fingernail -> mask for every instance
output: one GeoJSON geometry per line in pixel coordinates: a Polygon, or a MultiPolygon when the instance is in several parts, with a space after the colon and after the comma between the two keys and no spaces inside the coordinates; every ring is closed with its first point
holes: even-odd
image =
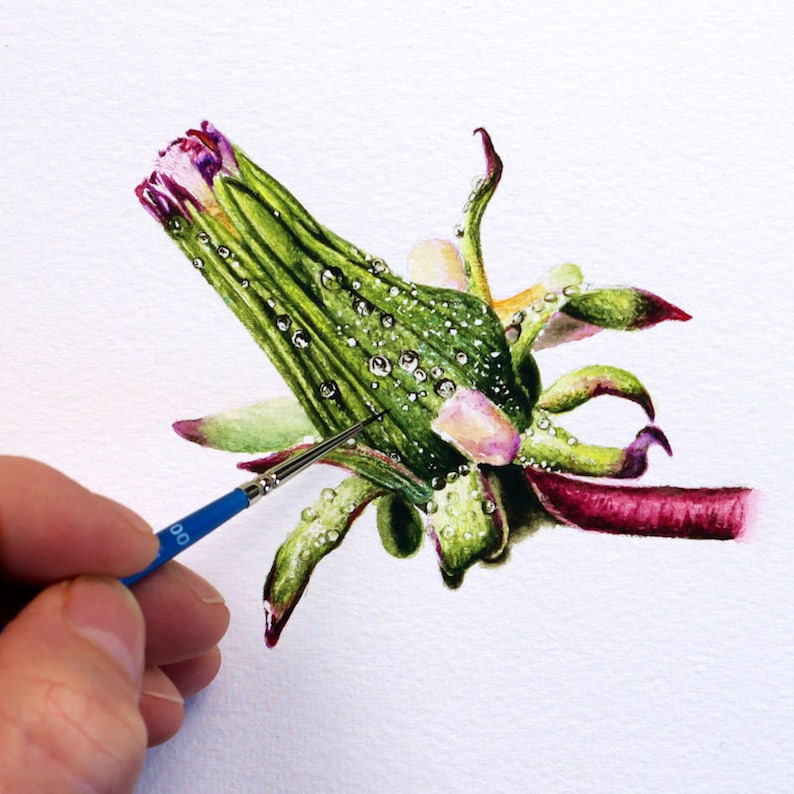
{"type": "Polygon", "coordinates": [[[225,599],[210,583],[192,571],[175,565],[174,569],[190,590],[205,604],[226,604],[225,599]]]}
{"type": "Polygon", "coordinates": [[[183,705],[184,704],[184,700],[178,692],[171,691],[167,693],[158,691],[155,689],[143,687],[140,694],[183,705]]]}
{"type": "Polygon", "coordinates": [[[78,635],[84,638],[109,656],[124,669],[133,681],[139,681],[142,672],[144,647],[144,623],[139,607],[127,589],[112,580],[90,577],[80,577],[70,582],[66,600],[66,617],[78,635]]]}

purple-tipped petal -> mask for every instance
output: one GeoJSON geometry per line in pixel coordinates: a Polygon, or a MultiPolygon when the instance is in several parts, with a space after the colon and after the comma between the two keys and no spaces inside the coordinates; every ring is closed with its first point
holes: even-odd
{"type": "Polygon", "coordinates": [[[648,426],[639,431],[633,442],[625,449],[623,468],[614,476],[618,478],[636,478],[642,475],[647,469],[647,451],[653,445],[660,445],[671,457],[673,453],[668,440],[660,428],[653,426],[648,426]]]}
{"type": "Polygon", "coordinates": [[[722,488],[635,487],[606,485],[579,480],[566,476],[526,468],[527,479],[545,510],[559,522],[591,531],[619,534],[725,540],[738,540],[745,531],[750,518],[753,494],[750,489],[738,487],[722,488]]]}
{"type": "Polygon", "coordinates": [[[207,445],[207,439],[201,431],[202,419],[193,419],[191,420],[181,420],[173,423],[172,427],[177,434],[188,441],[202,445],[207,445]]]}
{"type": "Polygon", "coordinates": [[[610,329],[621,330],[637,330],[651,327],[666,320],[685,321],[691,319],[691,315],[647,290],[630,287],[596,289],[571,297],[561,309],[563,313],[579,321],[610,329]]]}
{"type": "Polygon", "coordinates": [[[161,151],[152,174],[137,187],[135,192],[143,206],[159,221],[166,224],[176,213],[188,218],[190,204],[198,211],[213,211],[218,207],[213,191],[213,180],[220,174],[230,175],[237,172],[238,166],[230,142],[208,122],[204,121],[199,130],[189,129],[185,137],[178,138],[161,151]]]}

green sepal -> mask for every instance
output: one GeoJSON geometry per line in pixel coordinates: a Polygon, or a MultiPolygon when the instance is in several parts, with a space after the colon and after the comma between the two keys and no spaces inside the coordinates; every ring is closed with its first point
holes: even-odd
{"type": "Polygon", "coordinates": [[[415,554],[421,545],[424,534],[423,523],[419,513],[413,505],[397,493],[392,492],[378,498],[375,502],[377,509],[377,528],[382,543],[387,552],[397,558],[406,558],[415,554]]]}
{"type": "Polygon", "coordinates": [[[591,324],[601,328],[619,330],[636,330],[652,326],[665,320],[689,320],[690,315],[654,294],[643,290],[631,287],[595,289],[570,298],[560,311],[579,321],[591,324]]]}
{"type": "Polygon", "coordinates": [[[489,134],[482,128],[478,128],[475,133],[480,133],[486,158],[487,172],[485,178],[477,182],[467,202],[465,219],[461,244],[461,251],[468,290],[472,294],[480,298],[487,303],[491,304],[491,295],[484,266],[480,236],[480,226],[484,212],[497,187],[501,177],[503,165],[493,146],[489,134]]]}
{"type": "Polygon", "coordinates": [[[280,397],[258,403],[238,409],[230,410],[206,416],[196,420],[184,420],[174,423],[174,429],[184,438],[209,447],[233,452],[260,453],[295,445],[307,436],[316,436],[316,431],[299,402],[291,397],[280,397]]]}
{"type": "Polygon", "coordinates": [[[541,393],[537,403],[537,408],[554,413],[562,413],[570,411],[597,396],[605,394],[615,396],[635,402],[643,408],[650,419],[654,419],[654,410],[650,395],[640,381],[631,373],[622,369],[605,365],[591,365],[563,375],[548,388],[541,393]]]}
{"type": "Polygon", "coordinates": [[[383,492],[381,487],[359,477],[352,477],[345,480],[335,489],[325,489],[313,505],[304,509],[298,524],[278,550],[264,586],[263,595],[266,617],[266,643],[270,648],[275,645],[286,622],[304,591],[317,564],[329,553],[341,544],[350,526],[370,501],[383,492]]]}
{"type": "Polygon", "coordinates": [[[647,469],[647,449],[656,443],[672,455],[668,441],[660,429],[653,426],[646,427],[639,431],[631,443],[625,448],[590,445],[582,443],[564,428],[553,423],[544,411],[536,410],[532,425],[523,433],[517,459],[520,465],[552,471],[586,476],[624,478],[640,476],[647,469]]]}
{"type": "Polygon", "coordinates": [[[428,532],[434,544],[444,580],[449,586],[458,587],[467,569],[480,560],[493,559],[501,554],[505,547],[508,535],[497,477],[488,477],[478,468],[474,468],[468,472],[457,476],[442,489],[436,492],[427,507],[428,517],[428,532]]]}

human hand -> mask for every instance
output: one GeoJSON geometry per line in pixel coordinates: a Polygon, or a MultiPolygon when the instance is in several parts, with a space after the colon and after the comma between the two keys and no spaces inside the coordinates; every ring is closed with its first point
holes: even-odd
{"type": "Polygon", "coordinates": [[[218,642],[228,626],[229,614],[222,598],[208,582],[178,563],[170,562],[128,590],[116,580],[146,567],[155,556],[159,545],[149,526],[125,507],[93,493],[46,465],[22,458],[0,457],[0,626],[34,593],[38,593],[0,635],[0,792],[125,792],[133,790],[143,763],[146,745],[159,744],[175,735],[184,718],[183,699],[202,689],[215,677],[220,665],[218,642]]]}

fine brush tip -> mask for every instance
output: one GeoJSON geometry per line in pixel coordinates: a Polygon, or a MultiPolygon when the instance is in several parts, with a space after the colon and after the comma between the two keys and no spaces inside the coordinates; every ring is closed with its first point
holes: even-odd
{"type": "Polygon", "coordinates": [[[376,420],[380,420],[388,411],[385,410],[375,414],[360,422],[362,428],[367,426],[376,420]]]}

